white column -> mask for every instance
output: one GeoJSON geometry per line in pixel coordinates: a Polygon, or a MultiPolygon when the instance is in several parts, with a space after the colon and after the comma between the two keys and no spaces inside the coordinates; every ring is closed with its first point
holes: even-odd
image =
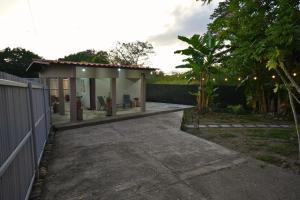
{"type": "Polygon", "coordinates": [[[141,88],[140,88],[141,90],[140,95],[141,95],[140,97],[141,111],[144,112],[146,111],[146,82],[145,75],[143,72],[141,75],[141,88]]]}
{"type": "Polygon", "coordinates": [[[59,101],[59,114],[61,115],[65,115],[65,108],[64,95],[63,80],[63,78],[59,77],[58,80],[58,85],[59,101]]]}
{"type": "Polygon", "coordinates": [[[70,85],[70,121],[72,122],[76,122],[77,120],[77,104],[76,100],[77,102],[76,95],[76,78],[71,78],[69,79],[70,85]]]}
{"type": "Polygon", "coordinates": [[[117,111],[116,100],[117,96],[116,98],[116,78],[111,78],[111,90],[112,106],[112,116],[116,116],[117,111]]]}

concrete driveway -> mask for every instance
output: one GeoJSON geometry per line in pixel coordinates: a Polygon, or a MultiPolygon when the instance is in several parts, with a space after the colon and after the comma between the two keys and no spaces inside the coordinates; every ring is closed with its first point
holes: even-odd
{"type": "Polygon", "coordinates": [[[226,200],[261,199],[265,200],[274,199],[300,199],[300,176],[285,171],[277,167],[268,165],[262,166],[262,162],[254,160],[215,144],[183,132],[179,130],[182,111],[173,113],[164,114],[94,126],[65,131],[57,133],[53,160],[50,162],[49,171],[43,199],[62,199],[66,200],[85,199],[117,200],[122,199],[169,200],[186,200],[207,199],[226,200]]]}

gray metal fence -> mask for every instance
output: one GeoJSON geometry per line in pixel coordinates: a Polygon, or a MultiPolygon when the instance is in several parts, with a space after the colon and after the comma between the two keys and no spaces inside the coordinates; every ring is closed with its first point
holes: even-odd
{"type": "Polygon", "coordinates": [[[38,168],[48,136],[50,132],[50,118],[49,95],[49,89],[45,87],[41,84],[28,81],[15,76],[0,72],[0,200],[21,200],[28,199],[38,168]]]}

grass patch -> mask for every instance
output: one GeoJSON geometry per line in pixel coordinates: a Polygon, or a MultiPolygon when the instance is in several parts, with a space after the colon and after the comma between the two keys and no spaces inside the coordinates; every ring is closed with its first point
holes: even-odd
{"type": "Polygon", "coordinates": [[[252,137],[269,138],[277,139],[288,140],[293,139],[296,135],[294,130],[292,129],[272,129],[268,128],[270,129],[249,129],[247,135],[248,136],[252,137]]]}
{"type": "MultiPolygon", "coordinates": [[[[238,128],[240,129],[232,128],[201,128],[199,129],[189,128],[185,131],[199,137],[206,139],[219,144],[228,148],[248,155],[268,163],[276,165],[283,168],[288,168],[296,173],[300,173],[300,164],[294,164],[298,162],[298,145],[296,131],[292,128],[238,128]]],[[[235,115],[237,114],[209,112],[199,115],[194,107],[190,109],[186,109],[184,113],[183,125],[185,124],[192,125],[199,119],[199,124],[212,124],[219,123],[234,124],[245,123],[252,124],[256,123],[261,124],[261,123],[272,124],[282,124],[282,120],[275,119],[269,116],[255,114],[235,115]]]]}
{"type": "Polygon", "coordinates": [[[237,137],[237,136],[231,133],[222,133],[218,135],[222,138],[233,138],[237,137]]]}
{"type": "Polygon", "coordinates": [[[297,154],[298,149],[297,148],[297,144],[291,143],[286,143],[284,144],[275,144],[269,145],[267,146],[267,150],[272,153],[275,153],[280,155],[287,156],[294,154],[297,154]]]}
{"type": "Polygon", "coordinates": [[[281,163],[281,160],[271,155],[266,155],[262,154],[264,155],[257,155],[256,158],[257,159],[265,162],[274,164],[279,163],[281,163]]]}
{"type": "Polygon", "coordinates": [[[284,122],[282,120],[274,119],[273,117],[265,115],[259,114],[250,114],[252,113],[244,114],[238,114],[219,112],[211,112],[203,113],[199,115],[196,108],[194,106],[193,108],[189,108],[184,110],[184,117],[186,120],[186,124],[192,124],[197,121],[198,118],[200,123],[200,124],[215,123],[280,123],[284,122]]]}

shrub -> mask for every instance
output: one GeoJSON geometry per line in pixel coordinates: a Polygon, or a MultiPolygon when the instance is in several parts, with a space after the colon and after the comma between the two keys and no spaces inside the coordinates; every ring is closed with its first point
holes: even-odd
{"type": "Polygon", "coordinates": [[[238,104],[240,105],[228,105],[227,108],[226,107],[227,112],[237,114],[245,114],[245,110],[242,105],[238,104]]]}

